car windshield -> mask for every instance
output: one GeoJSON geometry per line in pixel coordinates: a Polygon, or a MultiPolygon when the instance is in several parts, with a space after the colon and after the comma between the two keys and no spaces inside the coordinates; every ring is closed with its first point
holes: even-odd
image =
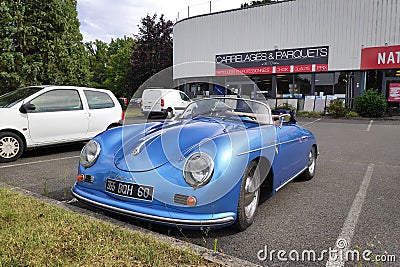
{"type": "Polygon", "coordinates": [[[0,96],[0,108],[9,108],[15,105],[24,99],[39,91],[43,89],[43,87],[27,87],[25,88],[21,88],[16,90],[0,96]]]}
{"type": "Polygon", "coordinates": [[[238,120],[245,122],[261,124],[272,124],[271,112],[269,106],[261,102],[239,98],[210,98],[193,102],[187,106],[187,107],[180,117],[180,119],[195,119],[201,117],[216,117],[225,119],[238,120]]]}

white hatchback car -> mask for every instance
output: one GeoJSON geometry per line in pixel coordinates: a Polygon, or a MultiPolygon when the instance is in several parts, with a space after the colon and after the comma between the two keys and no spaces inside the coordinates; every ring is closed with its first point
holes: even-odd
{"type": "Polygon", "coordinates": [[[1,96],[0,97],[0,162],[9,162],[14,161],[20,157],[25,149],[42,146],[72,142],[87,140],[107,129],[122,125],[123,115],[121,105],[111,91],[102,89],[87,88],[68,86],[33,86],[19,89],[1,96]]]}

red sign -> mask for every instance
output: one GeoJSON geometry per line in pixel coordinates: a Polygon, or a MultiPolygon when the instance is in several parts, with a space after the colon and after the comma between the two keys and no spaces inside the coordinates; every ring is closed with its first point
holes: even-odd
{"type": "Polygon", "coordinates": [[[361,52],[361,70],[376,69],[393,69],[400,68],[400,46],[382,46],[384,47],[379,47],[363,48],[361,52]]]}
{"type": "Polygon", "coordinates": [[[306,73],[320,71],[328,71],[328,66],[329,46],[321,46],[317,47],[312,47],[285,49],[277,49],[265,51],[254,51],[241,53],[225,54],[215,55],[215,72],[216,76],[223,76],[247,74],[251,75],[254,74],[290,73],[306,73]]]}
{"type": "Polygon", "coordinates": [[[294,72],[312,72],[312,65],[296,65],[298,66],[294,66],[294,72]]]}
{"type": "Polygon", "coordinates": [[[239,75],[243,75],[262,74],[269,74],[273,73],[273,68],[271,67],[257,67],[253,68],[243,68],[233,69],[235,68],[227,69],[217,69],[216,72],[216,76],[220,76],[239,75]]]}
{"type": "Polygon", "coordinates": [[[276,66],[276,73],[290,73],[291,71],[291,67],[289,66],[276,66]]]}
{"type": "Polygon", "coordinates": [[[400,102],[400,83],[390,83],[389,88],[389,92],[388,101],[391,102],[400,102]]]}
{"type": "Polygon", "coordinates": [[[328,64],[316,64],[316,72],[324,72],[328,71],[328,64]]]}

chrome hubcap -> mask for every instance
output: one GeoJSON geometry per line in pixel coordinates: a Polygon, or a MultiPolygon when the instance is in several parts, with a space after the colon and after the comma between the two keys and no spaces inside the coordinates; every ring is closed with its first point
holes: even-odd
{"type": "Polygon", "coordinates": [[[259,188],[253,188],[257,185],[255,185],[254,177],[248,177],[246,178],[245,191],[245,215],[247,219],[251,219],[253,217],[257,207],[259,194],[259,188]]]}
{"type": "Polygon", "coordinates": [[[11,137],[2,137],[4,138],[0,139],[0,156],[3,158],[11,158],[17,155],[20,149],[19,143],[15,138],[11,137]]]}
{"type": "Polygon", "coordinates": [[[309,166],[308,168],[310,173],[313,174],[315,170],[315,159],[313,154],[311,150],[310,152],[309,155],[309,166]]]}

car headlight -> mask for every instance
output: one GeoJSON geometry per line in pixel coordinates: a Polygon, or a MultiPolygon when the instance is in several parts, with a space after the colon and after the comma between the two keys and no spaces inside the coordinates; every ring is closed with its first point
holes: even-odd
{"type": "Polygon", "coordinates": [[[80,155],[80,162],[83,167],[87,168],[93,165],[96,161],[100,153],[101,148],[100,147],[99,143],[93,140],[92,140],[88,142],[83,148],[80,155]]]}
{"type": "Polygon", "coordinates": [[[202,152],[198,152],[190,156],[185,163],[183,172],[185,181],[191,186],[195,188],[205,185],[209,182],[213,173],[214,165],[213,159],[207,154],[202,152]]]}

